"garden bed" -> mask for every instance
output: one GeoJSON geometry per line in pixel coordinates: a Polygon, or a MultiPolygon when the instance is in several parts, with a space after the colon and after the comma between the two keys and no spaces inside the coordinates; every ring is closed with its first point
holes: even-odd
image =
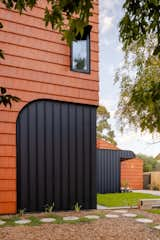
{"type": "MultiPolygon", "coordinates": [[[[135,214],[138,216],[135,218],[129,218],[122,215],[118,218],[108,219],[104,216],[107,214],[116,214],[113,210],[107,211],[109,210],[98,211],[100,210],[86,211],[81,211],[78,213],[74,211],[68,212],[61,212],[50,214],[45,213],[37,214],[28,214],[18,218],[32,219],[34,223],[28,225],[18,226],[13,225],[2,227],[0,229],[0,240],[23,240],[21,239],[30,240],[81,240],[79,239],[88,240],[98,240],[102,239],[113,240],[128,240],[132,239],[137,240],[147,240],[149,239],[156,240],[160,239],[160,231],[153,228],[155,225],[160,224],[160,215],[156,214],[149,213],[145,211],[130,209],[129,213],[135,214]],[[72,216],[76,216],[83,220],[86,215],[96,215],[101,217],[97,220],[75,221],[69,223],[62,220],[63,216],[72,216]],[[53,217],[60,220],[56,222],[43,224],[38,222],[37,219],[41,219],[43,217],[53,217]],[[153,224],[147,224],[139,223],[135,220],[138,218],[149,218],[153,220],[153,224]]],[[[11,217],[6,216],[0,218],[4,220],[11,217]]]]}

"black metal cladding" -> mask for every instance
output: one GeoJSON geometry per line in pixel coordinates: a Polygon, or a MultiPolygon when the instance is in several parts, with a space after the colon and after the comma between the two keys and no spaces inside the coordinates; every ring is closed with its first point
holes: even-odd
{"type": "Polygon", "coordinates": [[[111,193],[120,192],[120,161],[124,159],[131,159],[135,157],[134,153],[130,151],[118,150],[101,149],[97,149],[97,192],[100,193],[111,193]]]}
{"type": "Polygon", "coordinates": [[[96,208],[96,107],[92,106],[61,102],[49,100],[37,100],[29,104],[21,111],[17,120],[17,199],[18,209],[25,209],[28,211],[43,211],[45,205],[55,203],[55,210],[62,210],[73,209],[74,204],[77,202],[85,209],[89,209],[96,208]]]}

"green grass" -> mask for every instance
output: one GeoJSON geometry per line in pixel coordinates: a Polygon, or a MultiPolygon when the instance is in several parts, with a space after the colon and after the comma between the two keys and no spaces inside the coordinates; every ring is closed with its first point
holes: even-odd
{"type": "Polygon", "coordinates": [[[5,219],[7,218],[0,218],[0,220],[2,220],[6,222],[4,225],[0,225],[0,228],[8,226],[16,226],[16,225],[15,221],[20,219],[19,218],[16,214],[15,216],[13,216],[9,218],[5,219]]]}
{"type": "Polygon", "coordinates": [[[160,197],[154,196],[150,194],[136,193],[132,193],[133,192],[129,193],[122,193],[104,194],[97,194],[97,202],[100,206],[101,205],[109,207],[115,207],[128,206],[132,207],[133,206],[137,206],[138,203],[140,199],[151,199],[160,198],[160,197]]]}
{"type": "Polygon", "coordinates": [[[147,212],[154,214],[160,214],[160,209],[150,209],[152,210],[147,210],[147,212]]]}
{"type": "MultiPolygon", "coordinates": [[[[91,219],[88,219],[84,217],[82,217],[77,220],[73,221],[66,221],[62,219],[64,218],[56,215],[51,214],[47,214],[49,215],[45,217],[53,217],[57,220],[54,222],[49,224],[63,224],[67,223],[71,224],[84,223],[89,223],[96,220],[92,219],[94,220],[91,219]]],[[[15,227],[13,226],[19,226],[19,227],[23,225],[16,224],[15,222],[16,220],[20,220],[19,215],[18,217],[17,215],[12,217],[5,219],[7,218],[1,218],[0,220],[4,220],[6,223],[4,225],[0,225],[0,229],[1,228],[9,226],[15,227]]],[[[31,216],[27,218],[24,219],[28,219],[32,222],[24,225],[23,226],[38,226],[43,224],[45,223],[40,222],[40,218],[36,217],[34,216],[35,215],[31,216]]]]}
{"type": "Polygon", "coordinates": [[[39,221],[41,220],[33,216],[31,216],[27,219],[31,220],[31,223],[25,225],[33,226],[37,226],[42,224],[44,224],[39,221]]]}

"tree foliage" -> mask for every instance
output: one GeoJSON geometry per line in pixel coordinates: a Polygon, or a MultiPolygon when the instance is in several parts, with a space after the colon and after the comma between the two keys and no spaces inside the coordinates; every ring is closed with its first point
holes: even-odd
{"type": "Polygon", "coordinates": [[[99,106],[97,109],[97,138],[101,138],[115,145],[117,145],[116,141],[115,140],[115,136],[114,132],[111,128],[111,126],[108,121],[109,121],[110,117],[110,114],[104,106],[99,106]]]}
{"type": "Polygon", "coordinates": [[[148,156],[144,154],[139,153],[138,155],[137,153],[137,157],[143,160],[143,171],[146,172],[156,171],[157,169],[158,163],[156,159],[152,156],[148,156]]]}
{"type": "Polygon", "coordinates": [[[20,101],[20,99],[18,97],[10,95],[11,94],[7,94],[7,92],[5,88],[1,87],[0,88],[0,106],[2,103],[5,107],[9,105],[11,107],[13,101],[16,102],[20,101]]]}
{"type": "Polygon", "coordinates": [[[124,15],[119,24],[120,38],[123,45],[123,49],[125,53],[125,59],[123,65],[118,70],[115,77],[115,81],[120,83],[120,95],[117,113],[121,123],[121,129],[128,125],[133,125],[137,128],[139,128],[143,131],[149,130],[150,134],[156,132],[160,133],[160,91],[159,93],[160,85],[160,0],[126,0],[123,6],[124,11],[124,15]]]}
{"type": "MultiPolygon", "coordinates": [[[[77,35],[83,36],[84,29],[89,23],[89,17],[92,15],[93,3],[94,0],[46,0],[46,7],[44,13],[44,21],[46,26],[51,25],[52,29],[57,30],[62,35],[62,39],[67,41],[66,42],[70,45],[73,40],[75,40],[77,35]]],[[[32,10],[33,6],[34,8],[38,2],[38,0],[1,0],[1,3],[5,5],[6,8],[16,10],[21,14],[29,9],[32,10]]],[[[1,89],[5,90],[5,94],[0,93],[0,104],[2,103],[6,106],[7,104],[11,105],[12,101],[17,101],[20,99],[6,93],[6,89],[2,86],[1,89]]],[[[4,60],[4,54],[1,48],[0,51],[0,58],[4,60]]],[[[0,28],[3,28],[3,25],[0,21],[0,28]]]]}
{"type": "Polygon", "coordinates": [[[122,129],[127,125],[133,125],[137,128],[139,128],[143,131],[149,130],[150,134],[156,132],[160,133],[160,77],[160,57],[152,55],[155,39],[150,37],[146,42],[146,46],[139,48],[136,43],[132,44],[132,48],[130,48],[130,55],[126,56],[125,62],[122,67],[118,69],[117,74],[116,72],[115,80],[120,82],[120,95],[117,114],[120,120],[122,129]]]}
{"type": "Polygon", "coordinates": [[[124,4],[123,5],[124,15],[121,20],[119,24],[120,36],[120,40],[121,40],[123,44],[124,50],[127,50],[130,45],[135,42],[140,46],[144,46],[147,39],[148,39],[148,35],[150,35],[154,34],[156,38],[156,45],[153,52],[154,55],[159,55],[160,57],[160,1],[158,0],[125,0],[124,4]]]}

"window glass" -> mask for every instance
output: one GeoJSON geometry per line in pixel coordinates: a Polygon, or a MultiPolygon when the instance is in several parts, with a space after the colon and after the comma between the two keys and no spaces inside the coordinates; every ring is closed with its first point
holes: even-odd
{"type": "Polygon", "coordinates": [[[74,71],[88,73],[90,72],[90,32],[89,30],[86,34],[86,31],[82,39],[77,39],[77,40],[72,42],[71,55],[71,69],[74,71]]]}
{"type": "Polygon", "coordinates": [[[87,40],[77,40],[79,41],[74,41],[72,47],[72,66],[73,70],[77,70],[78,72],[78,70],[87,71],[87,40]]]}

